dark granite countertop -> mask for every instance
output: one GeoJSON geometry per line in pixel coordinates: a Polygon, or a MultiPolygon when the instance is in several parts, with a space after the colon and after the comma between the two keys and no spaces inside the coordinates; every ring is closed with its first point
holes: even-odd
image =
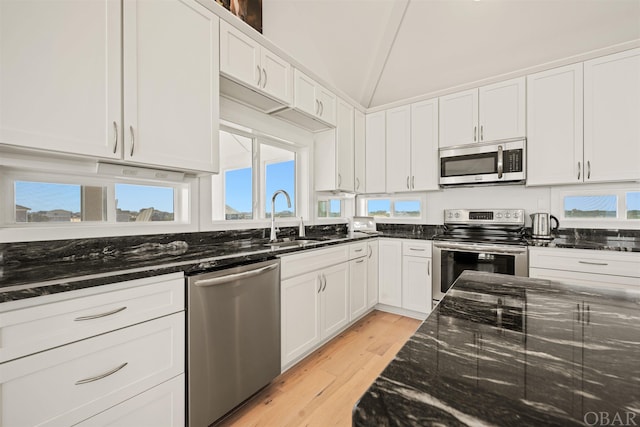
{"type": "Polygon", "coordinates": [[[480,426],[493,425],[518,426],[636,425],[640,422],[640,288],[626,290],[564,285],[551,281],[477,272],[465,272],[356,405],[353,415],[353,426],[480,426]],[[617,415],[623,423],[610,424],[617,415]]]}
{"type": "MultiPolygon", "coordinates": [[[[236,265],[262,261],[298,251],[313,249],[371,238],[365,234],[325,234],[306,237],[317,240],[303,245],[277,248],[269,247],[267,239],[253,232],[226,232],[224,238],[214,235],[212,239],[170,235],[149,237],[147,242],[143,237],[100,240],[73,240],[58,242],[42,242],[39,248],[30,243],[30,251],[24,251],[13,258],[4,256],[4,262],[0,266],[0,303],[113,283],[181,271],[188,275],[230,267],[236,265]],[[40,258],[41,254],[47,254],[48,258],[40,258]]],[[[294,234],[284,238],[295,239],[294,234]]]]}

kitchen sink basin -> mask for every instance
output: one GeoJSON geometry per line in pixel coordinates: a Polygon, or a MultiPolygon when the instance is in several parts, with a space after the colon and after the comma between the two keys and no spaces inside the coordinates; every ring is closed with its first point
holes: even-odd
{"type": "Polygon", "coordinates": [[[296,239],[294,240],[290,240],[271,242],[264,245],[276,249],[281,248],[300,247],[321,242],[321,240],[311,239],[296,239]]]}

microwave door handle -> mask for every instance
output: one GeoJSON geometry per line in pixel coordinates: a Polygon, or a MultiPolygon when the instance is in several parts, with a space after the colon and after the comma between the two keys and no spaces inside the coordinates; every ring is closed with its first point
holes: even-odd
{"type": "Polygon", "coordinates": [[[498,158],[497,167],[498,177],[500,180],[503,176],[503,149],[501,145],[499,145],[498,148],[498,158]]]}

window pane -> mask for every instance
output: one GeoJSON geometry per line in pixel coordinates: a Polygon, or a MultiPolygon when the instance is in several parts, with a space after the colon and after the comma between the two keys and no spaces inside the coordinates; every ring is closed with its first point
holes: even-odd
{"type": "Polygon", "coordinates": [[[404,200],[400,201],[395,201],[395,208],[394,212],[396,217],[420,217],[421,214],[420,209],[421,211],[420,200],[404,200]]]}
{"type": "Polygon", "coordinates": [[[288,150],[264,144],[260,144],[260,158],[263,166],[265,183],[265,193],[264,197],[265,203],[265,214],[266,218],[271,218],[272,198],[275,192],[279,190],[285,190],[290,197],[291,206],[289,207],[287,203],[287,199],[283,194],[278,195],[275,201],[275,217],[294,217],[296,204],[295,197],[295,153],[288,150]]]}
{"type": "Polygon", "coordinates": [[[599,195],[597,196],[568,196],[564,198],[564,210],[566,218],[617,218],[617,196],[613,195],[599,195]]]}
{"type": "Polygon", "coordinates": [[[342,200],[338,199],[330,199],[328,200],[322,200],[318,201],[318,218],[337,217],[342,217],[342,200]]]}
{"type": "Polygon", "coordinates": [[[174,221],[174,187],[166,187],[142,185],[124,184],[117,183],[115,186],[116,208],[116,222],[137,222],[160,221],[174,221]]]}
{"type": "Polygon", "coordinates": [[[224,186],[220,185],[214,193],[214,200],[224,205],[224,218],[228,220],[253,219],[253,172],[252,168],[253,156],[253,139],[222,131],[220,131],[220,162],[221,174],[224,178],[224,186]],[[220,193],[224,190],[224,198],[220,193]]]}
{"type": "Polygon", "coordinates": [[[77,184],[65,184],[22,181],[15,181],[15,201],[14,206],[17,223],[40,222],[71,222],[94,221],[104,221],[106,217],[106,206],[105,199],[106,191],[105,187],[85,186],[77,184]]]}
{"type": "Polygon", "coordinates": [[[367,200],[367,212],[369,216],[380,217],[390,217],[391,208],[391,204],[390,200],[386,199],[387,200],[379,199],[367,200]]]}
{"type": "Polygon", "coordinates": [[[252,208],[252,168],[243,168],[245,169],[229,170],[225,172],[225,219],[230,220],[253,219],[252,208]]]}
{"type": "Polygon", "coordinates": [[[626,195],[626,211],[627,219],[640,219],[640,192],[627,192],[626,195]]]}

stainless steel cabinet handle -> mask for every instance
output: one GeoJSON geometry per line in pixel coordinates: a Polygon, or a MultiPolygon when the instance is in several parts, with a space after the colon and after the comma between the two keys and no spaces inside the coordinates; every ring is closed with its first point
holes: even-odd
{"type": "Polygon", "coordinates": [[[354,252],[361,252],[364,250],[361,248],[359,249],[355,249],[354,252]]]}
{"type": "Polygon", "coordinates": [[[326,277],[323,272],[322,274],[323,280],[324,281],[324,285],[322,289],[323,293],[326,289],[327,281],[326,277]]]}
{"type": "Polygon", "coordinates": [[[410,247],[409,250],[414,251],[418,251],[423,252],[427,249],[422,248],[418,248],[410,247]]]}
{"type": "Polygon", "coordinates": [[[73,320],[75,321],[84,321],[96,319],[116,314],[123,311],[128,308],[125,306],[106,312],[97,314],[78,317],[73,320]]]}
{"type": "Polygon", "coordinates": [[[323,284],[322,278],[321,274],[318,274],[317,278],[319,283],[318,291],[316,292],[319,294],[321,292],[323,284]]]}
{"type": "Polygon", "coordinates": [[[316,115],[319,115],[320,111],[320,104],[319,100],[316,99],[315,101],[316,103],[316,115]]]}
{"type": "Polygon", "coordinates": [[[114,120],[113,124],[114,130],[114,146],[113,153],[115,154],[117,150],[118,144],[118,127],[116,122],[114,120]]]}
{"type": "Polygon", "coordinates": [[[76,381],[75,385],[81,385],[100,380],[114,374],[122,369],[129,364],[126,362],[109,371],[99,375],[92,377],[76,381]]]}
{"type": "Polygon", "coordinates": [[[355,184],[356,182],[356,186],[355,189],[358,190],[360,185],[359,177],[358,179],[356,176],[355,184]]]}
{"type": "Polygon", "coordinates": [[[500,144],[498,147],[498,160],[497,167],[498,177],[499,179],[503,177],[503,148],[500,144]]]}
{"type": "Polygon", "coordinates": [[[580,180],[581,174],[581,163],[582,162],[578,161],[578,172],[577,179],[580,180]]]}
{"type": "Polygon", "coordinates": [[[407,176],[407,181],[406,183],[407,189],[410,189],[410,178],[411,177],[407,176]]]}
{"type": "Polygon", "coordinates": [[[261,71],[260,66],[257,66],[258,77],[257,86],[260,87],[261,85],[262,74],[261,71]]]}
{"type": "Polygon", "coordinates": [[[263,86],[261,87],[266,88],[267,82],[267,76],[266,69],[263,68],[263,76],[264,74],[263,86]]]}
{"type": "Polygon", "coordinates": [[[487,253],[510,254],[527,254],[527,248],[507,248],[503,246],[490,245],[486,244],[460,243],[449,243],[441,242],[435,243],[434,241],[433,246],[435,248],[458,251],[465,251],[477,253],[487,253]]]}
{"type": "Polygon", "coordinates": [[[483,141],[483,125],[481,125],[480,128],[480,141],[483,141]]]}
{"type": "Polygon", "coordinates": [[[134,131],[132,126],[130,126],[131,144],[130,156],[132,157],[134,153],[135,144],[135,140],[134,131]]]}
{"type": "Polygon", "coordinates": [[[590,161],[587,161],[587,179],[590,179],[591,171],[590,165],[590,161]]]}
{"type": "Polygon", "coordinates": [[[338,174],[338,187],[342,186],[341,185],[341,174],[338,174]]]}
{"type": "Polygon", "coordinates": [[[430,272],[431,266],[431,260],[428,260],[428,275],[431,275],[431,270],[430,272]]]}
{"type": "Polygon", "coordinates": [[[253,270],[238,273],[230,274],[212,278],[207,279],[197,280],[194,283],[195,286],[202,287],[206,287],[243,279],[255,276],[263,273],[277,268],[279,264],[273,264],[253,270]]]}
{"type": "Polygon", "coordinates": [[[324,111],[324,106],[322,101],[320,101],[320,116],[322,116],[324,111]]]}
{"type": "Polygon", "coordinates": [[[608,264],[609,263],[593,262],[579,260],[578,262],[582,264],[592,265],[601,266],[607,266],[608,264]]]}
{"type": "Polygon", "coordinates": [[[411,188],[414,189],[415,189],[415,176],[412,176],[411,181],[411,188]]]}
{"type": "Polygon", "coordinates": [[[368,258],[371,258],[372,254],[372,248],[369,244],[368,249],[368,258]]]}
{"type": "Polygon", "coordinates": [[[360,259],[356,261],[356,263],[360,263],[364,262],[364,259],[360,259]]]}
{"type": "Polygon", "coordinates": [[[474,126],[473,137],[475,143],[477,140],[477,126],[474,126]]]}

